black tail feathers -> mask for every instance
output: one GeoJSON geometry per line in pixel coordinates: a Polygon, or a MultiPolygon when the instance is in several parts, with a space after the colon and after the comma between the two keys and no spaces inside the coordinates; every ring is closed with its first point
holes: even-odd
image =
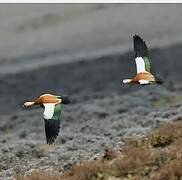
{"type": "Polygon", "coordinates": [[[61,95],[62,103],[65,104],[70,104],[71,102],[68,96],[67,95],[63,95],[62,97],[61,95]]]}
{"type": "Polygon", "coordinates": [[[163,78],[159,75],[155,75],[155,79],[156,83],[161,84],[163,84],[164,83],[163,78]]]}

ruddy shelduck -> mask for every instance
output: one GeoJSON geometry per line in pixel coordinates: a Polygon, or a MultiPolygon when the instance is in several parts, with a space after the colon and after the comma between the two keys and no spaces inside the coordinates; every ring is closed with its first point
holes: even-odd
{"type": "Polygon", "coordinates": [[[60,125],[60,120],[61,108],[62,104],[69,104],[70,102],[69,98],[66,96],[58,96],[50,94],[45,94],[38,97],[38,98],[33,101],[29,101],[24,103],[24,107],[29,107],[35,105],[39,105],[40,107],[44,107],[44,111],[43,115],[45,122],[45,131],[47,144],[53,144],[59,133],[60,125]]]}
{"type": "Polygon", "coordinates": [[[136,35],[134,35],[133,38],[134,48],[135,56],[135,60],[136,64],[137,74],[134,78],[130,79],[125,79],[124,78],[123,83],[131,83],[143,85],[156,84],[154,83],[162,84],[163,82],[160,76],[154,76],[151,72],[151,64],[149,55],[147,46],[146,46],[145,42],[140,36],[136,35]]]}

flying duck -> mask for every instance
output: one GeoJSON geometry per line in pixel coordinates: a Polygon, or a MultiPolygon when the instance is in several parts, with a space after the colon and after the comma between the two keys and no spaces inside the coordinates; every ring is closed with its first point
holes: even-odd
{"type": "Polygon", "coordinates": [[[61,108],[62,104],[69,104],[70,102],[69,98],[66,96],[58,96],[49,94],[45,94],[38,97],[38,98],[33,101],[29,101],[24,103],[24,107],[29,107],[35,105],[39,105],[40,107],[44,107],[44,111],[43,115],[45,122],[45,131],[47,144],[53,144],[55,140],[59,133],[60,125],[60,120],[61,108]]]}
{"type": "Polygon", "coordinates": [[[137,74],[134,78],[130,79],[125,79],[124,78],[123,83],[133,83],[143,85],[155,84],[156,83],[161,84],[163,83],[162,79],[158,76],[154,76],[151,72],[151,64],[149,55],[147,46],[146,46],[145,42],[140,36],[136,35],[134,35],[133,38],[134,48],[135,56],[135,60],[136,64],[137,74]]]}

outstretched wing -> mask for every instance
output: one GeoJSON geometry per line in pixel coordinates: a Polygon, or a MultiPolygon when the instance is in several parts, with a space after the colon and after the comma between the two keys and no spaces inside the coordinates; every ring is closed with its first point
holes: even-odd
{"type": "Polygon", "coordinates": [[[49,103],[45,103],[44,106],[45,108],[43,116],[44,116],[45,124],[45,128],[46,138],[47,144],[53,144],[53,143],[58,135],[59,134],[60,124],[60,117],[59,119],[61,112],[61,104],[49,103]]]}
{"type": "Polygon", "coordinates": [[[141,72],[151,72],[151,64],[149,55],[147,46],[146,46],[145,42],[140,36],[137,35],[133,36],[134,45],[135,57],[135,58],[137,70],[137,74],[141,72]]]}

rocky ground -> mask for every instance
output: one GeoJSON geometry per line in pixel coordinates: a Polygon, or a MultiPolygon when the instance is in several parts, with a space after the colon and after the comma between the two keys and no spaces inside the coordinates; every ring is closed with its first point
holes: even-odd
{"type": "Polygon", "coordinates": [[[82,61],[69,64],[64,64],[52,66],[28,72],[23,72],[12,75],[5,75],[1,77],[1,101],[3,105],[1,108],[0,144],[1,160],[1,178],[7,178],[20,173],[29,173],[33,170],[37,169],[41,169],[47,172],[61,172],[73,164],[86,159],[96,158],[101,155],[106,147],[113,147],[120,150],[124,138],[133,135],[141,135],[156,127],[162,122],[166,121],[177,120],[181,118],[182,99],[180,77],[181,75],[179,59],[181,52],[181,45],[160,49],[155,49],[151,51],[153,59],[153,66],[154,72],[160,72],[166,81],[164,85],[156,85],[147,87],[131,86],[125,86],[121,84],[121,79],[134,74],[134,64],[132,60],[132,51],[122,55],[112,56],[108,56],[88,62],[82,61]],[[45,92],[56,94],[68,94],[72,100],[72,104],[63,107],[63,112],[61,118],[61,129],[60,134],[54,146],[45,145],[44,123],[42,117],[42,109],[26,110],[21,106],[24,100],[30,100],[34,97],[45,92]],[[165,66],[157,66],[161,61],[166,61],[165,66]],[[176,67],[175,74],[170,68],[176,67]],[[171,59],[173,59],[173,66],[171,66],[171,59]]]}
{"type": "Polygon", "coordinates": [[[181,119],[182,97],[181,93],[182,85],[181,81],[182,71],[182,65],[181,61],[182,53],[182,43],[179,19],[181,11],[179,5],[163,6],[134,5],[127,10],[123,7],[113,6],[100,6],[86,7],[96,11],[93,15],[91,10],[87,12],[87,18],[77,13],[81,11],[75,7],[78,19],[68,16],[71,20],[64,25],[62,31],[57,26],[61,27],[64,18],[60,20],[61,15],[56,7],[59,16],[52,15],[54,8],[49,12],[52,18],[49,23],[45,25],[43,11],[36,11],[36,15],[42,17],[37,20],[31,12],[25,17],[24,26],[19,27],[16,23],[19,16],[19,22],[21,26],[21,14],[27,12],[15,10],[10,13],[20,13],[13,19],[8,16],[12,26],[16,24],[19,28],[15,31],[10,29],[8,34],[1,38],[6,38],[11,34],[15,42],[8,41],[0,46],[2,53],[1,59],[0,94],[1,103],[0,114],[0,179],[12,179],[17,174],[28,174],[37,168],[47,172],[62,172],[74,164],[86,159],[91,159],[99,157],[107,147],[122,148],[123,138],[133,135],[143,135],[163,122],[181,119]],[[31,110],[22,108],[23,102],[36,97],[43,93],[66,94],[70,96],[72,103],[63,107],[61,118],[61,128],[59,137],[53,146],[46,145],[44,130],[44,122],[42,116],[43,109],[35,108],[31,110]],[[133,59],[134,55],[132,50],[127,44],[132,42],[131,34],[140,32],[144,34],[147,44],[151,44],[152,66],[154,74],[161,74],[165,81],[164,85],[157,85],[145,87],[122,85],[122,79],[135,75],[135,65],[133,59]],[[130,20],[115,18],[122,14],[126,15],[130,12],[136,11],[145,7],[140,13],[147,12],[145,16],[137,16],[141,21],[134,19],[135,15],[128,16],[130,20]],[[60,30],[61,37],[66,39],[65,50],[63,44],[58,44],[57,34],[60,30]],[[107,22],[100,25],[102,17],[110,17],[111,22],[109,30],[107,22]],[[86,38],[79,41],[79,32],[78,27],[83,27],[81,33],[86,38]],[[88,26],[90,17],[90,22],[95,22],[97,28],[88,26]],[[157,11],[159,18],[151,19],[157,11]],[[55,35],[47,38],[46,33],[55,35]],[[175,13],[169,16],[169,9],[175,13]],[[105,36],[97,38],[105,32],[105,36]],[[21,43],[17,42],[22,37],[21,43]],[[161,21],[165,24],[160,26],[161,21]],[[77,24],[76,29],[72,27],[77,24]],[[122,39],[118,39],[121,34],[122,39]],[[7,49],[6,53],[3,48],[7,49]]]}

